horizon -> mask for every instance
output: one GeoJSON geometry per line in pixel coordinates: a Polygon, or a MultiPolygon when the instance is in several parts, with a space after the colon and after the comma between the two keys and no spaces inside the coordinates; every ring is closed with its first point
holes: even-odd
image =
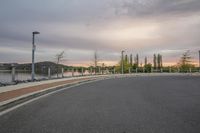
{"type": "Polygon", "coordinates": [[[161,54],[163,57],[163,66],[176,65],[185,51],[190,50],[193,63],[198,67],[199,59],[198,51],[200,50],[200,42],[199,38],[200,30],[198,30],[200,23],[200,1],[196,0],[175,0],[171,1],[161,0],[106,0],[99,1],[95,0],[80,0],[66,1],[62,0],[52,1],[47,0],[43,1],[17,0],[19,1],[3,1],[0,5],[0,62],[5,63],[13,62],[18,63],[27,63],[31,62],[32,36],[32,31],[38,31],[42,34],[37,35],[35,39],[36,43],[36,52],[35,54],[36,62],[49,61],[55,62],[55,55],[61,51],[65,51],[64,60],[62,63],[69,66],[90,66],[93,62],[94,52],[97,51],[99,60],[101,63],[105,63],[107,66],[111,65],[115,65],[119,62],[121,54],[121,50],[125,50],[127,55],[133,54],[133,58],[137,54],[139,54],[140,60],[144,65],[144,57],[148,56],[148,62],[152,63],[153,54],[161,54]]]}
{"type": "MultiPolygon", "coordinates": [[[[67,66],[78,67],[88,67],[93,66],[95,65],[91,63],[90,65],[86,64],[73,64],[69,65],[71,64],[66,64],[61,62],[60,64],[59,62],[59,64],[67,66]]],[[[119,60],[118,63],[113,62],[109,63],[105,62],[107,63],[103,62],[99,62],[97,66],[101,66],[103,63],[104,65],[109,67],[110,66],[115,66],[119,65],[119,60]]],[[[178,63],[180,62],[174,63],[175,62],[171,63],[167,63],[163,62],[163,67],[169,67],[178,66],[178,63]]],[[[0,64],[16,64],[14,63],[19,64],[30,64],[33,62],[19,62],[21,63],[13,62],[0,62],[0,64]]],[[[199,66],[198,62],[192,62],[190,63],[196,66],[194,67],[198,67],[199,66]]],[[[57,63],[54,61],[41,61],[37,62],[34,63],[37,63],[48,62],[57,63]]],[[[153,66],[153,61],[149,62],[148,63],[148,64],[152,64],[153,66]]],[[[144,66],[144,64],[141,65],[144,66]]]]}

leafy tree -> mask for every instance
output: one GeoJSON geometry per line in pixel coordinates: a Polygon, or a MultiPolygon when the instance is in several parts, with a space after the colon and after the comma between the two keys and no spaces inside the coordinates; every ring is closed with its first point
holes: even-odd
{"type": "Polygon", "coordinates": [[[134,63],[132,67],[134,69],[138,68],[137,64],[134,63]]]}
{"type": "MultiPolygon", "coordinates": [[[[126,54],[124,60],[123,58],[123,63],[124,73],[128,73],[129,72],[129,68],[131,68],[132,67],[128,60],[128,56],[126,54]]],[[[120,60],[120,61],[116,67],[115,68],[116,72],[121,73],[122,65],[122,60],[120,60]]]]}
{"type": "MultiPolygon", "coordinates": [[[[128,69],[132,67],[131,66],[129,62],[127,62],[124,58],[123,63],[124,73],[126,73],[130,70],[128,69]]],[[[121,67],[122,69],[121,64],[122,64],[120,60],[120,73],[121,71],[121,67]]]]}
{"type": "Polygon", "coordinates": [[[146,72],[151,72],[152,66],[153,65],[149,63],[145,65],[144,66],[146,72]]]}

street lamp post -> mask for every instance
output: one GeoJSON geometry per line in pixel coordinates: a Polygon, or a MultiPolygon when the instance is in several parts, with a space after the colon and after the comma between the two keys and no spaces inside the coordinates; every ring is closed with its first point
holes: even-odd
{"type": "Polygon", "coordinates": [[[200,49],[199,51],[199,73],[200,71],[200,49]]]}
{"type": "Polygon", "coordinates": [[[123,58],[123,53],[126,52],[122,50],[121,53],[121,73],[124,74],[124,64],[123,61],[124,63],[123,58]]]}
{"type": "Polygon", "coordinates": [[[33,32],[32,33],[32,81],[34,81],[35,77],[35,71],[34,58],[36,46],[35,43],[35,36],[36,34],[40,34],[40,32],[35,31],[33,32]]]}

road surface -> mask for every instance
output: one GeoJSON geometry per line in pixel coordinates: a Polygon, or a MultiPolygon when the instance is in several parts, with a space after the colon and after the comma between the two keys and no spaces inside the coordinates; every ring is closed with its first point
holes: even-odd
{"type": "Polygon", "coordinates": [[[157,76],[155,77],[138,77],[111,79],[86,84],[66,90],[53,94],[30,103],[6,114],[0,117],[0,133],[200,133],[200,77],[190,76],[157,76]]]}

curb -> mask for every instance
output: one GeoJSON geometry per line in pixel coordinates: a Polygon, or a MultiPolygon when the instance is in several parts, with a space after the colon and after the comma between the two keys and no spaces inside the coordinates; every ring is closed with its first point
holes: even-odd
{"type": "Polygon", "coordinates": [[[26,96],[24,96],[15,100],[15,99],[7,103],[0,105],[0,113],[1,113],[20,104],[24,103],[35,98],[40,97],[46,94],[49,94],[55,92],[56,94],[56,92],[65,88],[73,87],[75,86],[84,84],[96,81],[103,80],[106,78],[101,78],[97,79],[97,78],[95,79],[90,79],[82,81],[79,81],[75,83],[69,83],[64,85],[52,87],[53,88],[48,88],[44,90],[32,93],[33,94],[29,94],[26,96]]]}

